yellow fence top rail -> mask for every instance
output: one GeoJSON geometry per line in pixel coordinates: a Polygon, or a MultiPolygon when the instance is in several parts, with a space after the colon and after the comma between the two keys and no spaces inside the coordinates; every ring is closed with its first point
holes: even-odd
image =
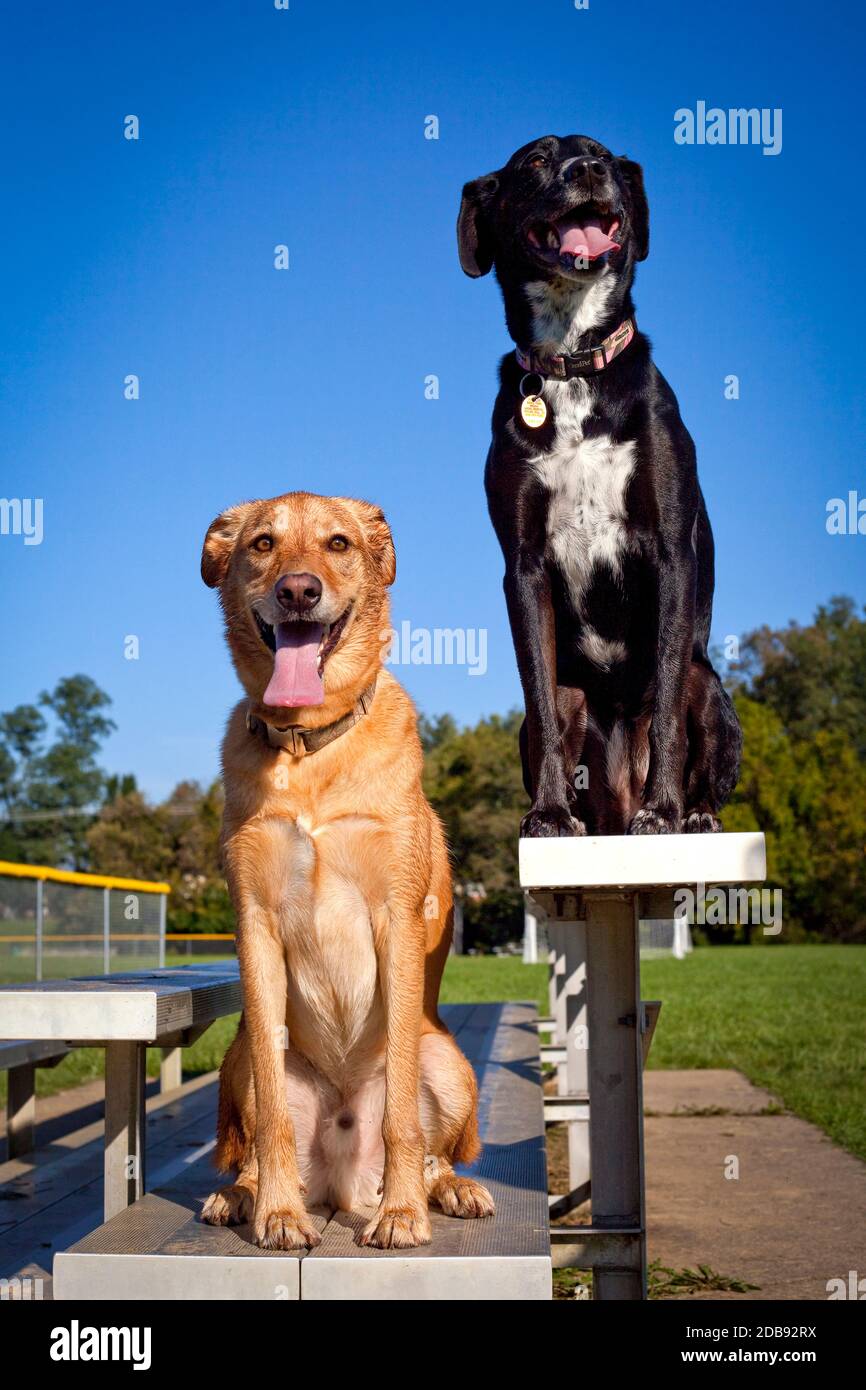
{"type": "Polygon", "coordinates": [[[168,894],[171,886],[167,883],[90,874],[63,870],[47,866],[24,864],[0,860],[0,876],[9,876],[85,886],[110,888],[161,894],[168,894]]]}
{"type": "Polygon", "coordinates": [[[209,941],[219,941],[232,942],[236,939],[234,934],[214,933],[166,933],[166,941],[188,941],[192,942],[209,941]]]}

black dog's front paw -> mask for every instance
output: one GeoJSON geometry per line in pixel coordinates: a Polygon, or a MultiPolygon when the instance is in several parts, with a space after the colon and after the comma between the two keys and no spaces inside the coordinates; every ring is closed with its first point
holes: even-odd
{"type": "Polygon", "coordinates": [[[710,812],[697,810],[689,811],[683,818],[681,826],[682,833],[718,833],[722,831],[722,825],[720,819],[710,812]]]}
{"type": "Polygon", "coordinates": [[[633,835],[668,834],[675,833],[679,827],[679,818],[663,813],[659,810],[651,807],[645,807],[638,811],[633,818],[629,827],[628,833],[633,835]]]}
{"type": "Polygon", "coordinates": [[[535,807],[521,820],[520,833],[521,838],[568,837],[583,835],[587,832],[584,824],[572,816],[567,807],[535,807]]]}

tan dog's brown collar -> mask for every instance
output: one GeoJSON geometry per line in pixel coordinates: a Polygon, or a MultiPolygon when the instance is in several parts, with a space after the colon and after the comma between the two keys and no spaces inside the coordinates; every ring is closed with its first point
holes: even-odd
{"type": "Polygon", "coordinates": [[[363,719],[371,707],[376,687],[376,677],[362,693],[352,710],[329,725],[316,728],[306,728],[301,725],[291,725],[284,728],[278,728],[255,716],[248,709],[246,717],[246,725],[249,732],[264,739],[270,746],[283,748],[300,757],[319,750],[345,733],[363,719]]]}

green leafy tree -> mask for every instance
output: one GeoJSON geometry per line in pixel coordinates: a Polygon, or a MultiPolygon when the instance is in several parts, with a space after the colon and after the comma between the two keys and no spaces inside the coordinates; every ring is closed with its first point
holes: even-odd
{"type": "Polygon", "coordinates": [[[90,866],[94,872],[120,877],[129,877],[160,881],[169,880],[174,867],[175,849],[170,818],[161,807],[152,807],[138,790],[114,798],[103,805],[87,832],[87,838],[90,866]]]}
{"type": "Polygon", "coordinates": [[[483,882],[488,890],[514,887],[516,880],[517,847],[516,828],[525,807],[526,797],[522,784],[517,738],[522,715],[514,712],[504,717],[494,715],[460,731],[454,726],[427,755],[424,778],[425,791],[444,822],[449,843],[461,880],[483,882]]]}
{"type": "Polygon", "coordinates": [[[459,727],[451,714],[446,713],[437,716],[429,717],[423,714],[419,715],[419,735],[425,753],[430,753],[446,741],[456,735],[459,727]]]}
{"type": "Polygon", "coordinates": [[[852,598],[838,595],[817,609],[813,624],[803,626],[793,622],[778,630],[764,626],[748,634],[742,644],[739,680],[752,698],[774,710],[791,737],[807,742],[821,729],[845,734],[861,759],[866,758],[866,624],[852,598]]]}
{"type": "MultiPolygon", "coordinates": [[[[21,705],[0,716],[0,805],[2,809],[2,823],[0,827],[0,859],[28,862],[28,830],[33,841],[36,823],[22,819],[27,809],[27,790],[31,767],[37,754],[46,726],[40,711],[34,705],[21,705]]],[[[37,862],[38,852],[31,857],[30,862],[37,862]]]]}
{"type": "Polygon", "coordinates": [[[185,932],[234,932],[234,922],[221,868],[219,842],[223,800],[221,783],[215,782],[205,791],[194,781],[181,782],[164,802],[153,806],[136,790],[107,801],[87,833],[92,868],[101,873],[168,881],[171,886],[168,919],[170,930],[185,932]]]}
{"type": "Polygon", "coordinates": [[[127,796],[137,791],[137,781],[134,774],[110,774],[104,778],[103,800],[107,803],[123,796],[127,796]]]}
{"type": "Polygon", "coordinates": [[[24,704],[0,717],[0,774],[5,819],[1,845],[5,857],[27,862],[86,868],[89,812],[102,796],[104,775],[96,760],[101,744],[115,726],[104,712],[112,701],[89,676],[78,675],[61,679],[52,691],[40,694],[38,707],[24,704]],[[52,715],[54,740],[46,745],[48,724],[40,710],[45,709],[52,715]]]}
{"type": "Polygon", "coordinates": [[[759,628],[744,640],[742,666],[735,679],[735,700],[745,736],[741,779],[723,819],[728,830],[761,829],[767,834],[769,878],[783,890],[785,941],[798,934],[844,941],[866,940],[866,639],[866,624],[851,599],[838,597],[819,607],[812,625],[790,624],[782,629],[759,628]]]}
{"type": "Polygon", "coordinates": [[[449,715],[426,725],[427,749],[424,778],[425,791],[444,823],[458,887],[472,885],[471,896],[464,897],[464,931],[466,944],[485,947],[518,937],[522,928],[522,898],[517,879],[517,834],[519,821],[526,808],[518,748],[518,732],[522,717],[516,710],[504,717],[494,715],[478,722],[474,727],[459,729],[449,715]]]}

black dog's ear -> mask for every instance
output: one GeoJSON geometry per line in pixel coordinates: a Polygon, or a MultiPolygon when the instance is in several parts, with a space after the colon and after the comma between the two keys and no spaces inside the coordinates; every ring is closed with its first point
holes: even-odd
{"type": "Polygon", "coordinates": [[[473,278],[477,278],[488,273],[492,267],[495,247],[488,212],[491,201],[499,186],[498,175],[492,174],[477,179],[464,185],[457,225],[457,235],[460,263],[464,273],[473,278]]]}
{"type": "Polygon", "coordinates": [[[649,218],[648,203],[644,186],[643,170],[640,165],[626,157],[618,157],[617,164],[629,191],[631,205],[630,218],[636,244],[636,260],[643,260],[647,258],[649,247],[649,218]]]}

